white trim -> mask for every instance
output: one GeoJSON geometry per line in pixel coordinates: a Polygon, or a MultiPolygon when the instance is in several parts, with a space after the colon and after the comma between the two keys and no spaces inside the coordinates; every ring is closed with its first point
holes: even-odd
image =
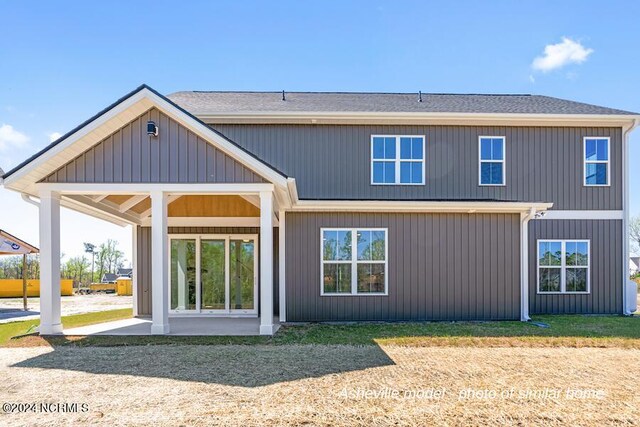
{"type": "Polygon", "coordinates": [[[587,136],[583,138],[583,182],[583,187],[611,187],[611,144],[610,137],[605,137],[587,136]],[[587,140],[593,140],[591,139],[602,140],[607,140],[607,161],[597,160],[586,160],[586,146],[587,140]],[[587,164],[606,164],[607,168],[607,184],[587,184],[587,164]]]}
{"type": "Polygon", "coordinates": [[[545,213],[545,215],[537,219],[546,220],[577,220],[581,219],[588,220],[622,220],[623,218],[624,211],[620,210],[550,210],[545,213]]]}
{"type": "Polygon", "coordinates": [[[395,185],[402,186],[416,186],[425,185],[426,179],[425,175],[426,153],[426,135],[395,135],[372,134],[370,138],[370,185],[377,186],[391,186],[395,185]],[[374,147],[374,138],[395,138],[395,151],[396,155],[394,159],[374,159],[373,155],[374,147]],[[422,138],[422,159],[402,159],[400,154],[401,144],[401,138],[422,138]],[[395,175],[393,183],[378,183],[374,182],[374,162],[394,163],[395,167],[395,175]],[[418,183],[401,183],[401,163],[407,163],[416,163],[420,162],[422,166],[422,181],[418,183]]]}
{"type": "Polygon", "coordinates": [[[590,294],[591,286],[591,249],[590,240],[586,239],[538,239],[536,242],[537,263],[536,278],[537,284],[536,293],[542,295],[581,295],[590,294]],[[568,242],[587,243],[587,254],[588,262],[586,266],[566,266],[566,243],[568,242]],[[557,266],[540,266],[540,243],[561,243],[561,265],[557,266]],[[566,291],[566,271],[571,268],[580,269],[587,268],[587,291],[566,291]],[[548,268],[561,270],[561,276],[560,291],[540,291],[540,268],[548,268]]]}
{"type": "Polygon", "coordinates": [[[299,200],[289,211],[353,211],[408,212],[439,212],[462,213],[513,213],[528,212],[532,207],[539,211],[545,211],[553,206],[553,203],[515,202],[472,202],[464,201],[460,202],[452,201],[443,202],[437,201],[383,201],[363,200],[359,201],[311,200],[299,200]]]}
{"type": "MultiPolygon", "coordinates": [[[[260,227],[260,217],[168,217],[168,225],[171,227],[250,227],[260,227]]],[[[144,226],[150,226],[151,222],[151,218],[149,217],[142,220],[141,225],[144,226]]],[[[274,221],[273,225],[278,226],[278,221],[274,221]]]]}
{"type": "Polygon", "coordinates": [[[497,187],[506,186],[506,136],[488,136],[482,135],[478,137],[478,186],[497,187]],[[502,139],[502,153],[503,157],[502,160],[483,160],[481,153],[482,143],[481,145],[482,139],[502,139]],[[502,164],[502,182],[498,184],[482,184],[482,171],[481,167],[483,163],[498,163],[502,164]]]}
{"type": "Polygon", "coordinates": [[[370,227],[321,227],[320,232],[320,296],[335,296],[388,296],[388,228],[370,227]],[[383,261],[379,260],[357,260],[357,231],[383,231],[385,240],[385,258],[383,261]],[[359,293],[357,290],[357,264],[383,264],[385,268],[385,290],[383,293],[379,292],[359,293]],[[351,260],[324,260],[324,251],[323,236],[325,231],[347,231],[351,232],[351,260]],[[347,264],[351,266],[351,293],[328,293],[324,291],[324,264],[347,264]]]}
{"type": "Polygon", "coordinates": [[[39,189],[45,189],[59,192],[63,194],[77,194],[81,195],[92,194],[102,194],[113,195],[117,194],[136,195],[148,194],[154,191],[161,191],[170,194],[183,194],[199,195],[220,194],[243,195],[252,195],[257,194],[263,191],[274,191],[274,185],[269,183],[39,183],[35,185],[39,189]]]}
{"type": "Polygon", "coordinates": [[[627,125],[639,116],[635,115],[609,114],[533,114],[508,113],[472,113],[420,112],[297,112],[293,111],[279,112],[260,112],[224,113],[208,111],[191,111],[201,120],[208,123],[223,123],[232,124],[236,123],[275,124],[382,124],[405,125],[411,124],[434,125],[488,125],[497,126],[501,125],[518,126],[581,126],[585,125],[594,126],[620,126],[627,125]]]}
{"type": "Polygon", "coordinates": [[[279,213],[279,237],[278,241],[279,257],[278,259],[279,263],[279,318],[280,322],[286,322],[286,212],[282,210],[279,213]]]}

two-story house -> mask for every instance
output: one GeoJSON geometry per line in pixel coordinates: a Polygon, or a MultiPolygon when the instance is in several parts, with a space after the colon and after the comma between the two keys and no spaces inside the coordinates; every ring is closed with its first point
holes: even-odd
{"type": "Polygon", "coordinates": [[[635,113],[542,96],[457,94],[264,92],[178,92],[166,97],[142,85],[4,175],[4,186],[39,204],[42,295],[41,334],[60,333],[59,267],[61,206],[133,228],[134,310],[139,318],[149,317],[148,333],[171,334],[173,322],[198,319],[215,322],[222,317],[255,319],[255,333],[272,334],[281,322],[419,320],[528,320],[531,314],[558,313],[627,314],[635,310],[635,287],[628,285],[628,136],[640,119],[635,113]]]}

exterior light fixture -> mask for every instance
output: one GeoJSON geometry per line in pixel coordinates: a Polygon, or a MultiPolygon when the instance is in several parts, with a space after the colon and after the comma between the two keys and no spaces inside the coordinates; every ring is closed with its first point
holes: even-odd
{"type": "Polygon", "coordinates": [[[158,135],[158,127],[155,123],[154,121],[148,121],[147,124],[147,135],[157,137],[158,135]]]}

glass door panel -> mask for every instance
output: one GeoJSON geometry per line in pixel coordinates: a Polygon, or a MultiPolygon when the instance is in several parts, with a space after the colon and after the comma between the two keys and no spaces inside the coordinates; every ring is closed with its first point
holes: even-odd
{"type": "Polygon", "coordinates": [[[201,239],[201,260],[200,264],[201,282],[201,310],[225,310],[225,285],[226,281],[225,274],[225,265],[226,261],[225,250],[225,239],[201,239]]]}
{"type": "Polygon", "coordinates": [[[255,306],[255,242],[253,239],[232,240],[232,238],[229,242],[229,268],[230,274],[229,293],[230,311],[239,310],[254,310],[255,306]]]}
{"type": "Polygon", "coordinates": [[[171,309],[180,311],[183,310],[196,310],[196,239],[171,239],[171,283],[170,287],[171,291],[171,309]]]}

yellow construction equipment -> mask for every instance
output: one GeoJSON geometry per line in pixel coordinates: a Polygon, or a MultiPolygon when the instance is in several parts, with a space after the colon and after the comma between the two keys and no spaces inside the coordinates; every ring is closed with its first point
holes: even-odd
{"type": "MultiPolygon", "coordinates": [[[[23,296],[23,279],[0,279],[0,298],[14,298],[23,296]]],[[[40,297],[40,279],[27,279],[27,297],[40,297]]],[[[61,285],[61,296],[69,296],[73,295],[73,280],[63,279],[60,281],[61,285]]]]}
{"type": "Polygon", "coordinates": [[[132,279],[127,277],[120,277],[116,280],[117,288],[116,287],[117,295],[132,295],[132,279]]]}

